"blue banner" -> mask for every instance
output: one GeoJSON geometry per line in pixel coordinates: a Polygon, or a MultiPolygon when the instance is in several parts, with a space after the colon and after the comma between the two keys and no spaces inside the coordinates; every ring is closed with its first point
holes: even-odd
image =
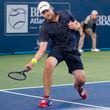
{"type": "MultiPolygon", "coordinates": [[[[8,53],[25,52],[29,52],[36,51],[38,48],[37,42],[37,38],[39,34],[39,29],[44,19],[42,17],[37,10],[37,6],[39,1],[34,1],[32,2],[24,0],[24,1],[19,0],[13,1],[15,0],[6,0],[0,2],[1,8],[0,13],[1,17],[0,22],[0,53],[8,53]]],[[[55,10],[60,10],[67,9],[72,12],[75,18],[80,22],[81,22],[90,14],[92,10],[96,9],[99,13],[97,24],[97,31],[96,29],[97,35],[97,47],[101,49],[110,49],[110,39],[109,35],[110,29],[110,10],[109,6],[110,2],[109,0],[100,0],[88,0],[90,1],[84,0],[67,0],[69,1],[63,0],[49,0],[50,4],[54,7],[55,10]]],[[[90,37],[86,37],[84,44],[84,48],[87,49],[91,48],[91,42],[90,37]]]]}

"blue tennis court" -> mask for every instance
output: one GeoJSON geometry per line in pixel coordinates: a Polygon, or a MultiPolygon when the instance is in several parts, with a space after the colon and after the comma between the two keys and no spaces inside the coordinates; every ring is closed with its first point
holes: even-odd
{"type": "Polygon", "coordinates": [[[40,108],[37,107],[38,103],[41,99],[43,94],[43,88],[41,87],[31,87],[19,88],[3,90],[0,90],[0,106],[1,110],[110,110],[110,94],[109,96],[110,90],[110,82],[96,82],[92,83],[87,83],[85,86],[86,89],[88,93],[88,99],[86,100],[82,100],[79,96],[75,89],[74,88],[72,84],[62,85],[57,85],[52,87],[52,93],[51,95],[53,99],[53,105],[48,107],[49,108],[44,109],[40,108]]]}

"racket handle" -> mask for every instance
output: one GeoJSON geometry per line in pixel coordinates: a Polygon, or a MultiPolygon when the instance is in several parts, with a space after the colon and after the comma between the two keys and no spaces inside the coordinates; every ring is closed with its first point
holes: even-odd
{"type": "Polygon", "coordinates": [[[32,69],[30,66],[26,66],[26,70],[29,71],[32,69]]]}
{"type": "Polygon", "coordinates": [[[26,69],[22,72],[28,72],[30,70],[26,69]]]}

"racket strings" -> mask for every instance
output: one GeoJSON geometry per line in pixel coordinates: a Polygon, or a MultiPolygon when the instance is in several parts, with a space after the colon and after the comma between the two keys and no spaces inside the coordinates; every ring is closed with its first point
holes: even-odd
{"type": "Polygon", "coordinates": [[[19,80],[23,80],[26,79],[26,75],[20,72],[21,73],[17,72],[13,72],[9,74],[9,78],[10,77],[13,79],[19,80]]]}

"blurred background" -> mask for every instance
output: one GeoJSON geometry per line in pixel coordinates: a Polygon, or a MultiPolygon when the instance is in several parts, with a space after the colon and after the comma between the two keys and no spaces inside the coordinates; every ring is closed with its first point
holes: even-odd
{"type": "MultiPolygon", "coordinates": [[[[7,88],[30,86],[33,86],[42,85],[42,76],[44,64],[45,61],[47,56],[47,53],[44,56],[42,60],[36,64],[35,68],[30,72],[26,81],[22,82],[19,83],[15,81],[8,78],[7,75],[10,71],[17,70],[24,68],[25,64],[33,57],[38,48],[37,40],[39,35],[39,29],[43,21],[43,19],[40,15],[36,8],[40,0],[7,0],[2,0],[4,1],[0,1],[0,17],[1,15],[0,22],[0,89],[7,88]]],[[[83,53],[82,55],[82,59],[84,63],[86,74],[87,72],[87,80],[88,82],[95,81],[106,81],[110,80],[110,69],[109,71],[110,60],[110,10],[109,6],[110,2],[109,0],[59,0],[48,0],[55,10],[59,10],[68,9],[80,23],[81,22],[86,18],[84,17],[88,16],[91,12],[93,9],[97,10],[99,14],[97,24],[97,46],[101,51],[96,53],[94,52],[88,51],[83,53]]],[[[64,62],[62,62],[57,68],[54,72],[55,77],[54,78],[54,83],[52,84],[59,84],[72,83],[73,81],[71,75],[68,75],[68,71],[64,62]]],[[[86,37],[85,39],[84,48],[86,50],[90,50],[91,46],[91,42],[90,37],[86,37]]],[[[47,52],[48,52],[49,51],[49,47],[48,46],[47,52]]]]}

